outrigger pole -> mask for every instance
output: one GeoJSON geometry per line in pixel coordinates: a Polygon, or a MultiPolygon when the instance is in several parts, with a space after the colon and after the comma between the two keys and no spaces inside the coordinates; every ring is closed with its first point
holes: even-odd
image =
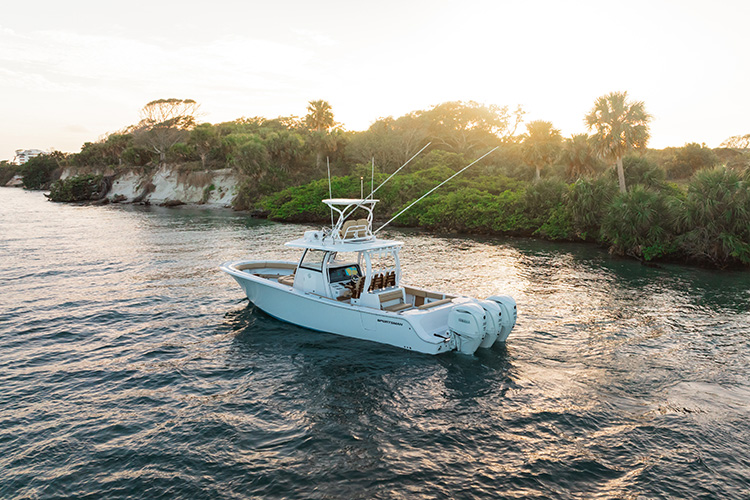
{"type": "MultiPolygon", "coordinates": [[[[374,157],[372,157],[372,170],[371,192],[365,200],[369,199],[373,199],[375,193],[393,177],[431,144],[429,141],[426,145],[415,154],[400,167],[394,172],[382,183],[378,187],[373,190],[372,186],[374,186],[374,157]]],[[[347,213],[343,215],[345,219],[358,208],[363,204],[359,203],[347,213]]],[[[330,184],[330,177],[329,179],[329,186],[330,184]]]]}
{"type": "MultiPolygon", "coordinates": [[[[387,179],[371,192],[370,197],[371,199],[376,192],[401,170],[415,158],[431,144],[429,141],[426,145],[415,154],[400,167],[387,178],[387,179]]],[[[374,178],[374,157],[373,159],[373,180],[374,178]]]]}
{"type": "Polygon", "coordinates": [[[400,212],[372,233],[375,234],[385,227],[398,217],[427,196],[452,179],[460,174],[464,171],[490,154],[500,147],[497,146],[491,150],[462,169],[454,174],[450,177],[433,188],[400,212]]]}

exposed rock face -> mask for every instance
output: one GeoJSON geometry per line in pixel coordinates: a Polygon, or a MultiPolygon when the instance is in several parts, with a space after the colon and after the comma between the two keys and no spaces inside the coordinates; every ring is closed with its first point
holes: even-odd
{"type": "Polygon", "coordinates": [[[23,177],[20,175],[15,175],[4,185],[7,187],[23,187],[23,177]]]}
{"type": "MultiPolygon", "coordinates": [[[[112,177],[112,184],[106,198],[111,202],[140,203],[174,206],[181,204],[203,204],[215,206],[230,206],[236,194],[237,179],[232,169],[201,171],[184,171],[172,166],[164,166],[152,172],[145,172],[137,169],[121,171],[105,169],[97,173],[112,177]]],[[[81,174],[74,169],[67,169],[60,175],[63,179],[81,174]]]]}

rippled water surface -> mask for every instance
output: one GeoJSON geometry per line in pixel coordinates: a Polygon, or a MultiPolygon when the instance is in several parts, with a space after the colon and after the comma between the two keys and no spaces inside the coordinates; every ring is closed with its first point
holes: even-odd
{"type": "Polygon", "coordinates": [[[391,231],[389,236],[404,240],[403,264],[411,284],[482,297],[498,292],[512,294],[519,303],[519,321],[507,344],[468,357],[452,353],[434,357],[281,324],[253,308],[232,279],[217,271],[220,262],[240,258],[297,258],[297,251],[282,247],[306,227],[257,221],[227,210],[175,209],[121,206],[83,207],[47,203],[41,194],[0,187],[0,498],[685,498],[750,498],[750,272],[711,272],[682,266],[645,267],[633,261],[616,259],[592,246],[522,240],[431,236],[414,231],[391,231]]]}

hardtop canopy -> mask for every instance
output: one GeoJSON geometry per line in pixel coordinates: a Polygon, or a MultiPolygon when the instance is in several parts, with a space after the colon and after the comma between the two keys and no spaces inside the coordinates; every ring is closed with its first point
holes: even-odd
{"type": "Polygon", "coordinates": [[[317,240],[313,240],[309,238],[301,238],[286,243],[285,245],[291,247],[307,249],[314,249],[326,251],[341,252],[361,252],[373,250],[384,249],[403,246],[403,242],[395,240],[386,240],[376,239],[357,241],[344,241],[328,238],[317,240]]]}

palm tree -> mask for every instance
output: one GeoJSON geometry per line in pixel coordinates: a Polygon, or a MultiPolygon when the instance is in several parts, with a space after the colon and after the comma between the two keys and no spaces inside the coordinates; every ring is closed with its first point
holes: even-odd
{"type": "Polygon", "coordinates": [[[523,137],[522,148],[522,153],[525,161],[536,169],[535,181],[540,181],[540,176],[541,168],[552,164],[558,158],[562,141],[560,131],[554,128],[551,122],[536,120],[526,124],[527,132],[523,137]]]}
{"type": "Polygon", "coordinates": [[[309,101],[309,105],[307,107],[308,113],[305,118],[306,125],[312,130],[320,132],[324,132],[327,131],[335,125],[334,118],[331,106],[326,100],[316,100],[314,101],[309,101]]]}
{"type": "Polygon", "coordinates": [[[567,174],[570,179],[575,179],[587,174],[591,174],[595,173],[600,160],[597,158],[587,134],[576,134],[565,140],[560,159],[563,163],[567,165],[567,174]]]}
{"type": "Polygon", "coordinates": [[[326,143],[326,136],[331,128],[335,125],[334,116],[330,104],[324,100],[309,101],[307,109],[308,113],[305,117],[305,124],[314,132],[313,139],[316,144],[316,167],[320,170],[322,159],[322,153],[326,143]]]}
{"type": "Polygon", "coordinates": [[[622,159],[632,149],[644,147],[650,137],[648,122],[653,118],[646,111],[643,101],[629,102],[627,98],[627,92],[613,92],[597,99],[593,108],[585,117],[585,121],[589,129],[596,129],[592,139],[596,151],[603,159],[611,161],[616,165],[621,193],[626,193],[626,187],[622,159]]]}

